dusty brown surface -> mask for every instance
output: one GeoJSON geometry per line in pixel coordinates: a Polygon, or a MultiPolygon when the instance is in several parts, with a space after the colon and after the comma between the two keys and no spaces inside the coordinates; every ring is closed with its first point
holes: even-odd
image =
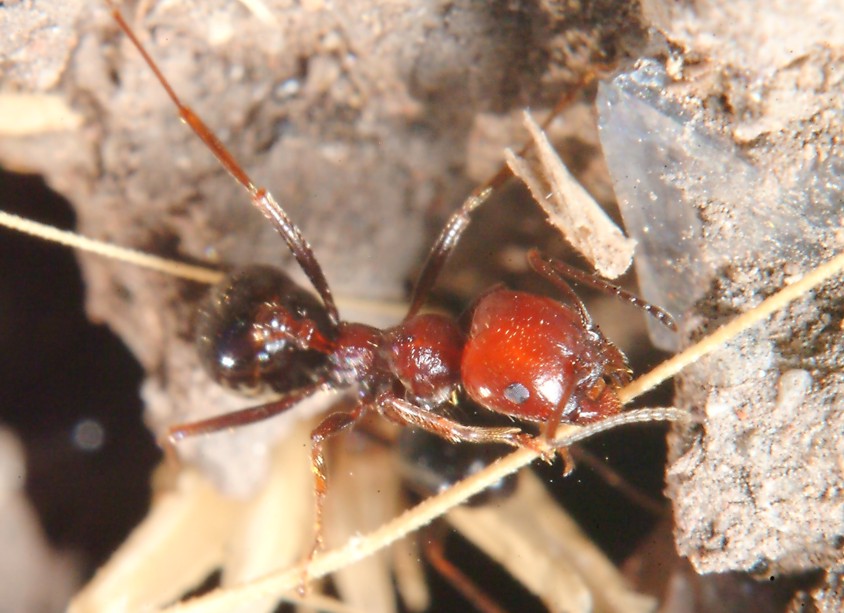
{"type": "MultiPolygon", "coordinates": [[[[668,37],[685,48],[687,58],[696,58],[666,95],[679,100],[700,125],[736,144],[735,150],[725,149],[722,187],[715,187],[693,173],[677,178],[677,186],[694,201],[704,237],[697,266],[711,269],[705,293],[693,306],[684,326],[688,338],[697,339],[844,248],[841,211],[844,180],[842,173],[844,38],[830,24],[840,23],[841,7],[806,6],[798,17],[786,6],[768,7],[756,14],[750,6],[734,12],[703,2],[686,12],[677,10],[666,24],[668,37]]],[[[842,281],[829,283],[688,369],[678,378],[676,403],[705,419],[705,425],[683,444],[675,440],[676,463],[669,469],[669,492],[676,508],[678,549],[702,572],[748,571],[769,577],[840,565],[844,530],[844,496],[842,490],[844,368],[842,334],[842,281]]]]}

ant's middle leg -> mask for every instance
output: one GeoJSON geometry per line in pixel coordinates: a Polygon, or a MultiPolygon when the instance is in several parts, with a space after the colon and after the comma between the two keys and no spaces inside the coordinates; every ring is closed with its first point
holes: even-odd
{"type": "MultiPolygon", "coordinates": [[[[437,280],[441,271],[469,224],[471,215],[482,204],[514,174],[508,165],[504,162],[494,175],[472,191],[458,210],[451,215],[430,251],[412,292],[410,305],[405,321],[417,314],[437,280]]],[[[547,128],[551,121],[575,100],[583,88],[596,79],[605,68],[609,71],[609,67],[599,66],[583,75],[579,82],[563,95],[553,109],[542,123],[542,129],[547,128]]],[[[519,151],[518,155],[523,156],[532,146],[532,141],[528,141],[519,151]]]]}
{"type": "Polygon", "coordinates": [[[423,553],[430,564],[442,577],[481,613],[506,613],[475,581],[470,578],[456,565],[447,558],[444,544],[445,534],[435,525],[432,530],[422,533],[424,540],[422,547],[423,553]]]}
{"type": "Polygon", "coordinates": [[[452,214],[429,252],[412,292],[410,306],[404,320],[409,320],[418,313],[436,282],[442,269],[471,221],[471,214],[488,199],[493,192],[494,186],[489,182],[473,191],[457,211],[452,214]]]}

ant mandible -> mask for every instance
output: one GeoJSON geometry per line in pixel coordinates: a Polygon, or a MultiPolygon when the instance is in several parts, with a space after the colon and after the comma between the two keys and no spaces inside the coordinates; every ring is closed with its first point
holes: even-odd
{"type": "Polygon", "coordinates": [[[352,408],[331,413],[313,430],[311,459],[315,482],[315,540],[311,555],[322,547],[322,518],[327,485],[323,447],[327,439],[355,425],[366,413],[377,412],[397,424],[421,428],[451,442],[493,443],[547,450],[537,437],[517,427],[467,426],[446,416],[444,409],[458,401],[462,393],[489,411],[544,425],[542,436],[551,446],[559,424],[588,424],[620,412],[617,390],[632,378],[623,353],[602,335],[564,276],[612,292],[673,327],[669,314],[606,282],[531,250],[527,257],[532,268],[562,290],[564,302],[498,287],[481,295],[470,309],[471,324],[465,335],[457,320],[446,315],[419,313],[441,271],[469,223],[472,212],[490,195],[496,179],[477,191],[449,219],[430,252],[415,287],[407,314],[399,325],[386,329],[341,320],[325,275],[301,231],[269,193],[254,182],[206,124],[182,102],[113,3],[108,0],[115,20],[142,56],[186,122],[248,194],[253,205],[274,225],[319,295],[319,300],[279,270],[257,265],[233,273],[213,291],[196,322],[200,358],[212,376],[223,385],[240,390],[269,387],[282,398],[263,405],[168,428],[161,445],[170,450],[184,438],[250,424],[280,414],[320,391],[353,389],[357,399],[352,408]]]}

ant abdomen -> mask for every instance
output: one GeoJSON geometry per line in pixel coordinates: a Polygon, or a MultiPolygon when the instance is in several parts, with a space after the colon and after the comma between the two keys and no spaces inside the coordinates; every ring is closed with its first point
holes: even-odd
{"type": "Polygon", "coordinates": [[[242,393],[256,393],[270,389],[279,392],[287,392],[313,381],[314,376],[326,363],[325,355],[317,351],[303,349],[288,337],[277,333],[292,319],[313,322],[325,337],[332,337],[332,327],[325,309],[319,299],[298,285],[283,271],[267,266],[255,265],[236,270],[212,290],[198,311],[195,327],[196,342],[201,363],[212,378],[221,384],[242,393]]]}

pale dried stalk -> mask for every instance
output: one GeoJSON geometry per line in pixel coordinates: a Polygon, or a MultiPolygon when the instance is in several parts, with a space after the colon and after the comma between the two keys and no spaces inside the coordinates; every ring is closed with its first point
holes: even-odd
{"type": "MultiPolygon", "coordinates": [[[[310,432],[316,424],[315,419],[305,419],[294,425],[284,438],[289,444],[275,445],[272,450],[273,460],[267,481],[258,494],[243,504],[240,513],[229,534],[223,535],[226,550],[219,560],[222,571],[221,583],[222,587],[235,586],[260,577],[273,570],[297,562],[311,544],[312,535],[301,527],[313,525],[313,505],[312,501],[313,483],[310,471],[310,432]]],[[[252,603],[240,609],[244,613],[272,612],[278,607],[276,598],[260,603],[252,603]]]]}
{"type": "MultiPolygon", "coordinates": [[[[389,521],[401,511],[400,502],[401,481],[392,456],[392,450],[379,444],[336,445],[332,448],[329,478],[331,493],[326,502],[326,517],[332,518],[325,523],[325,537],[327,545],[343,543],[351,536],[374,529],[389,521]]],[[[395,613],[397,606],[390,563],[392,551],[386,549],[356,564],[340,569],[331,578],[343,601],[361,611],[395,613]]],[[[313,521],[297,524],[296,529],[310,540],[311,532],[301,527],[311,525],[313,521]]],[[[313,485],[310,470],[304,472],[309,479],[308,486],[312,493],[313,485]]],[[[304,495],[305,504],[313,507],[311,495],[304,495]]]]}
{"type": "MultiPolygon", "coordinates": [[[[493,484],[537,459],[539,454],[531,450],[521,449],[496,462],[438,495],[427,499],[366,536],[353,538],[342,547],[317,555],[309,566],[301,565],[231,589],[220,588],[200,597],[163,609],[173,613],[223,611],[266,597],[282,595],[297,589],[305,572],[312,579],[320,578],[365,558],[422,528],[493,484]]],[[[584,428],[570,427],[571,434],[560,437],[556,442],[562,446],[567,446],[619,424],[648,421],[685,419],[686,412],[675,409],[644,409],[629,412],[584,428]]]]}
{"type": "Polygon", "coordinates": [[[239,0],[256,18],[266,25],[274,27],[278,27],[279,23],[275,15],[263,0],[239,0]]]}
{"type": "MultiPolygon", "coordinates": [[[[80,251],[93,254],[170,276],[204,284],[217,284],[224,278],[224,273],[205,266],[192,265],[129,248],[90,238],[75,232],[63,230],[26,218],[0,210],[0,226],[53,243],[59,244],[80,251]]],[[[407,306],[401,303],[347,296],[337,296],[337,302],[340,309],[364,314],[369,319],[398,321],[406,314],[407,306]]]]}
{"type": "Polygon", "coordinates": [[[800,278],[763,301],[755,307],[740,315],[680,353],[665,361],[648,373],[638,378],[619,392],[619,396],[623,404],[627,402],[674,376],[683,369],[719,347],[791,302],[802,296],[844,270],[844,252],[813,269],[800,278]]]}
{"type": "Polygon", "coordinates": [[[143,524],[133,532],[127,541],[103,569],[75,596],[68,609],[69,613],[91,613],[119,608],[128,610],[149,607],[150,603],[174,601],[183,595],[185,582],[199,583],[216,569],[223,554],[224,538],[231,530],[242,503],[223,498],[207,481],[193,470],[182,470],[173,490],[161,495],[143,524]],[[179,547],[166,546],[175,541],[179,543],[179,547]]]}
{"type": "Polygon", "coordinates": [[[413,539],[404,539],[396,543],[392,549],[392,569],[395,580],[396,589],[407,610],[414,612],[427,610],[430,606],[431,599],[422,562],[422,555],[417,541],[413,539]]]}
{"type": "Polygon", "coordinates": [[[656,609],[656,599],[631,590],[623,576],[616,567],[553,498],[537,476],[531,470],[520,473],[519,487],[514,495],[492,506],[473,508],[462,506],[451,510],[446,519],[466,537],[507,570],[523,585],[541,599],[552,612],[584,613],[594,611],[605,613],[646,613],[656,609]]]}
{"type": "Polygon", "coordinates": [[[73,232],[62,230],[0,210],[0,225],[21,233],[75,249],[157,272],[167,275],[207,284],[215,284],[223,278],[223,273],[204,267],[191,265],[128,248],[89,238],[73,232]]]}

